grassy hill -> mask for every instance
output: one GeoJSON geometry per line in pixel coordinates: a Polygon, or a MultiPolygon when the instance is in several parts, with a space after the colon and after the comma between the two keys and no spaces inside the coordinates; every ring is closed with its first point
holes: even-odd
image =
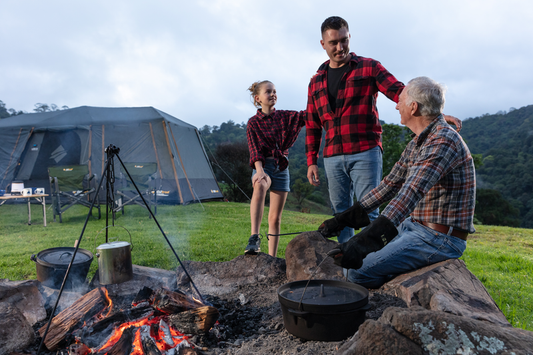
{"type": "Polygon", "coordinates": [[[533,228],[533,104],[522,108],[490,115],[467,119],[463,123],[462,135],[473,154],[482,154],[483,165],[477,169],[477,184],[478,188],[494,189],[500,192],[512,205],[520,210],[520,226],[526,228],[533,228]]]}

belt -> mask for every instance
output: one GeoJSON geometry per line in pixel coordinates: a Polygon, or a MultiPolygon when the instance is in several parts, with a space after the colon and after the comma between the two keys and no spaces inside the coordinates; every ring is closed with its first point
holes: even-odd
{"type": "Polygon", "coordinates": [[[456,229],[450,226],[417,220],[411,217],[411,220],[418,223],[423,225],[429,228],[444,234],[453,236],[463,240],[466,241],[469,233],[467,232],[456,229]]]}

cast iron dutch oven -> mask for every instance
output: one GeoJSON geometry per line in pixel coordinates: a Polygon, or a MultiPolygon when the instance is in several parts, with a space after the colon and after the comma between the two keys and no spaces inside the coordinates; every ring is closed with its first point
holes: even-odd
{"type": "Polygon", "coordinates": [[[339,341],[347,338],[355,333],[360,325],[365,321],[366,311],[370,309],[368,302],[369,291],[362,286],[349,282],[333,280],[302,280],[288,283],[278,288],[278,296],[282,311],[285,328],[290,333],[302,339],[321,341],[339,341]]]}
{"type": "MultiPolygon", "coordinates": [[[[75,250],[73,247],[58,247],[44,250],[31,256],[31,260],[36,262],[37,279],[45,286],[55,289],[60,289],[63,280],[75,250]]],[[[93,254],[87,250],[79,248],[69,274],[69,276],[65,284],[64,289],[74,289],[81,286],[85,283],[88,272],[93,259],[93,254]]]]}

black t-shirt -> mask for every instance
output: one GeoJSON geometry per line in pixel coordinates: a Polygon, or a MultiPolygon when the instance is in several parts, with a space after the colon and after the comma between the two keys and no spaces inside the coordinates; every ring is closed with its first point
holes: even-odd
{"type": "Polygon", "coordinates": [[[338,92],[343,75],[350,70],[350,66],[348,62],[340,68],[331,68],[328,64],[327,75],[328,97],[331,108],[333,112],[336,110],[336,101],[338,92]]]}

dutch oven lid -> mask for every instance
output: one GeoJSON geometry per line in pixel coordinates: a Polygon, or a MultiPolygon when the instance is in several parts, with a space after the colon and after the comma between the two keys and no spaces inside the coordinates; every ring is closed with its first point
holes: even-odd
{"type": "Polygon", "coordinates": [[[111,249],[129,246],[132,245],[128,242],[124,241],[115,241],[113,242],[105,243],[98,246],[97,248],[98,250],[105,249],[111,249]]]}
{"type": "MultiPolygon", "coordinates": [[[[37,256],[41,261],[54,265],[68,265],[72,258],[73,253],[74,255],[75,248],[71,247],[59,247],[57,248],[52,248],[44,250],[38,253],[37,256]]],[[[78,249],[75,259],[73,264],[79,264],[87,262],[92,261],[93,257],[89,251],[82,249],[78,249]]]]}
{"type": "Polygon", "coordinates": [[[303,280],[288,283],[282,286],[277,290],[280,297],[280,301],[284,300],[291,308],[303,310],[304,308],[308,310],[320,308],[327,308],[331,311],[340,311],[351,310],[363,307],[368,303],[368,290],[362,286],[349,282],[333,280],[309,280],[303,280]]]}

